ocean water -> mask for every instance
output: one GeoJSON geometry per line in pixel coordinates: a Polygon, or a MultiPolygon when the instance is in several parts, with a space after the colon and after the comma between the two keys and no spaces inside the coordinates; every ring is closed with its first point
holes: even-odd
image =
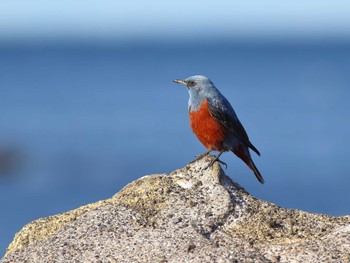
{"type": "Polygon", "coordinates": [[[172,83],[172,79],[185,78],[196,73],[208,76],[231,103],[248,133],[252,142],[262,153],[261,157],[251,154],[266,181],[266,185],[260,185],[249,169],[230,152],[221,157],[228,165],[226,173],[257,197],[287,207],[334,215],[350,214],[350,160],[350,105],[350,44],[294,44],[287,45],[214,43],[206,45],[196,44],[187,45],[138,44],[133,45],[86,46],[82,45],[0,46],[0,154],[9,152],[12,157],[10,168],[0,170],[0,192],[1,206],[0,229],[0,254],[4,253],[6,247],[23,225],[33,220],[69,210],[93,202],[110,197],[128,183],[146,174],[170,172],[183,166],[205,150],[192,133],[188,123],[187,108],[188,95],[186,88],[172,83]]]}

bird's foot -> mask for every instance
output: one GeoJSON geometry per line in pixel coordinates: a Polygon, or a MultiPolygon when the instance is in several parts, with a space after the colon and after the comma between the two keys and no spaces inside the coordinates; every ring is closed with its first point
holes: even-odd
{"type": "Polygon", "coordinates": [[[216,157],[211,161],[210,162],[204,169],[205,170],[212,166],[216,161],[225,166],[225,169],[227,169],[227,164],[219,159],[219,156],[216,157]]]}

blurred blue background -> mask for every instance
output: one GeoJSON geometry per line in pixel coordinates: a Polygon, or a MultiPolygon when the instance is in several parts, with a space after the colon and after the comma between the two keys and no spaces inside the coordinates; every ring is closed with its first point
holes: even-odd
{"type": "Polygon", "coordinates": [[[110,197],[128,183],[146,174],[169,172],[185,165],[205,150],[192,133],[188,123],[187,110],[188,95],[185,88],[172,83],[172,79],[185,78],[196,73],[208,76],[229,100],[238,114],[252,141],[262,154],[261,158],[252,156],[267,182],[261,186],[249,169],[234,155],[227,153],[222,158],[228,165],[227,174],[254,195],[282,206],[335,215],[350,214],[349,168],[350,115],[350,4],[346,1],[255,1],[235,3],[212,1],[190,2],[181,0],[171,3],[160,1],[61,1],[54,3],[42,0],[28,2],[0,2],[0,196],[1,200],[0,235],[0,256],[4,252],[16,232],[29,221],[73,209],[86,204],[110,197]]]}

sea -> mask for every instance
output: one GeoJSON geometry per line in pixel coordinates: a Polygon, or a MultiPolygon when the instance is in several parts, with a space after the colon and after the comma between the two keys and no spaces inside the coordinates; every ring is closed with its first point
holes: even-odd
{"type": "Polygon", "coordinates": [[[0,228],[0,255],[4,254],[7,246],[22,227],[33,220],[74,209],[83,205],[111,197],[130,182],[148,174],[167,173],[184,166],[205,150],[190,129],[187,111],[188,94],[185,87],[175,84],[171,81],[198,74],[208,76],[231,103],[253,143],[261,153],[261,157],[251,153],[255,163],[266,180],[262,186],[243,162],[231,153],[224,154],[221,159],[229,165],[225,172],[254,196],[284,207],[337,216],[350,214],[350,42],[314,43],[242,43],[219,41],[208,43],[118,43],[98,44],[80,43],[0,44],[0,199],[1,205],[0,228]]]}

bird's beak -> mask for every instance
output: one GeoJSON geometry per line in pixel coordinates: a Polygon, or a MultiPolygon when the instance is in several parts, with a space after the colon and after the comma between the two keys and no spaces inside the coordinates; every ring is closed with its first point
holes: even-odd
{"type": "Polygon", "coordinates": [[[185,80],[181,80],[177,79],[172,81],[175,83],[177,83],[182,85],[187,86],[187,84],[185,80]]]}

